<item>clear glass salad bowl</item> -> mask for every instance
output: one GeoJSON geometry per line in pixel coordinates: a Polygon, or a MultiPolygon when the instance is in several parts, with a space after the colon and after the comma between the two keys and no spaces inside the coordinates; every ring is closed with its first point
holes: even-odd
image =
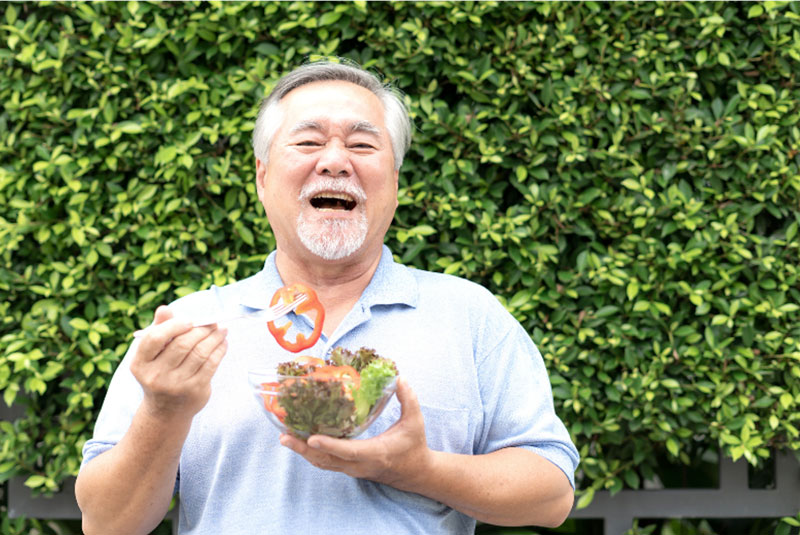
{"type": "Polygon", "coordinates": [[[304,439],[314,434],[321,434],[339,438],[356,438],[369,428],[382,412],[391,398],[395,394],[397,377],[393,377],[384,387],[377,400],[370,404],[358,403],[358,395],[354,395],[352,384],[339,379],[289,376],[277,374],[274,370],[253,370],[248,373],[248,381],[255,399],[270,422],[281,431],[304,439]]]}

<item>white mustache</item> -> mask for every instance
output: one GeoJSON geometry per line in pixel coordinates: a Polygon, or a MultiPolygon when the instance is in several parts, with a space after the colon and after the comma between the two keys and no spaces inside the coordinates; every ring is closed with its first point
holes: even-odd
{"type": "Polygon", "coordinates": [[[328,177],[324,177],[312,183],[306,183],[302,188],[298,197],[298,201],[306,201],[321,193],[343,193],[350,196],[359,202],[365,202],[367,198],[365,191],[357,184],[341,179],[335,179],[328,177]]]}

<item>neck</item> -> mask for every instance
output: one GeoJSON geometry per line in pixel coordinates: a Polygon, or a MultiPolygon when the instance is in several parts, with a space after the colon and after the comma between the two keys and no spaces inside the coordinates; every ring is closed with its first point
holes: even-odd
{"type": "Polygon", "coordinates": [[[326,261],[316,257],[309,259],[296,257],[279,248],[276,253],[276,265],[281,278],[285,284],[302,283],[315,291],[325,310],[325,319],[323,331],[327,336],[331,335],[358,300],[369,283],[380,261],[382,250],[380,246],[376,251],[364,251],[338,261],[326,261]]]}

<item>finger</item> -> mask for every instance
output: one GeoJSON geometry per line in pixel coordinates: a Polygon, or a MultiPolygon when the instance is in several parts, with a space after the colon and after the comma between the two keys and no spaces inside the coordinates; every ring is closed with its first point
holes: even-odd
{"type": "Polygon", "coordinates": [[[312,453],[306,442],[286,433],[282,433],[279,440],[281,445],[289,449],[302,456],[311,462],[311,461],[308,457],[309,453],[312,453]]]}
{"type": "Polygon", "coordinates": [[[221,361],[227,353],[228,347],[228,342],[226,337],[220,343],[211,353],[203,366],[198,371],[195,376],[200,380],[205,381],[209,381],[216,371],[221,361]]]}
{"type": "Polygon", "coordinates": [[[210,355],[215,349],[227,336],[227,329],[215,329],[205,336],[197,340],[193,347],[188,350],[181,361],[177,364],[176,369],[182,377],[190,377],[196,374],[199,369],[205,365],[210,355]]]}
{"type": "Polygon", "coordinates": [[[302,455],[307,445],[305,442],[291,435],[284,433],[282,433],[279,440],[282,445],[302,455]]]}
{"type": "Polygon", "coordinates": [[[172,311],[169,307],[165,305],[161,305],[155,311],[153,324],[159,324],[171,319],[174,315],[172,311]]]}
{"type": "Polygon", "coordinates": [[[350,462],[358,461],[361,457],[360,451],[366,446],[367,448],[369,439],[357,441],[338,439],[323,435],[313,435],[307,439],[307,445],[311,450],[335,457],[342,460],[350,462]]]}
{"type": "Polygon", "coordinates": [[[192,371],[186,375],[191,375],[196,371],[197,367],[203,363],[208,353],[216,346],[216,342],[210,347],[205,348],[200,344],[210,336],[219,330],[214,324],[208,326],[196,327],[172,339],[163,350],[158,359],[163,359],[164,365],[176,369],[182,366],[188,357],[190,359],[188,370],[192,371]]]}
{"type": "Polygon", "coordinates": [[[149,328],[144,336],[140,339],[137,351],[137,358],[147,361],[153,360],[166,348],[169,343],[177,337],[189,332],[192,328],[192,323],[174,317],[165,320],[161,323],[155,324],[149,328]]]}
{"type": "Polygon", "coordinates": [[[291,435],[284,433],[280,435],[280,444],[301,455],[311,462],[315,459],[320,460],[324,455],[324,453],[312,449],[307,442],[291,435]]]}
{"type": "Polygon", "coordinates": [[[282,434],[280,438],[280,443],[284,446],[290,449],[301,456],[314,466],[318,468],[335,471],[344,471],[340,461],[335,457],[310,447],[306,442],[287,434],[282,434]]]}

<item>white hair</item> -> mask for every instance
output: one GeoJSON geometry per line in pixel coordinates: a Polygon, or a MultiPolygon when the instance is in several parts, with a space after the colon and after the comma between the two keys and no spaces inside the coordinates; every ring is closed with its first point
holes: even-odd
{"type": "Polygon", "coordinates": [[[336,63],[329,61],[317,61],[300,66],[284,76],[279,80],[267,98],[262,103],[255,124],[252,143],[255,157],[267,164],[269,152],[274,136],[283,121],[283,111],[279,105],[282,98],[295,89],[307,84],[319,81],[346,81],[368,89],[380,99],[384,108],[384,117],[391,141],[394,160],[394,169],[399,170],[411,141],[411,121],[400,91],[389,84],[383,84],[377,76],[363,69],[352,62],[344,63],[336,63]]]}

